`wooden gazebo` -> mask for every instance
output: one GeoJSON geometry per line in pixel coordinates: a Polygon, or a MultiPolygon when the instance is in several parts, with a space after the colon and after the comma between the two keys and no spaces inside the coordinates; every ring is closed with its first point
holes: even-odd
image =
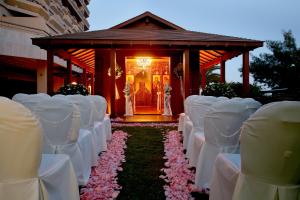
{"type": "MultiPolygon", "coordinates": [[[[183,108],[182,105],[183,100],[180,94],[180,81],[173,74],[174,68],[181,62],[183,66],[184,97],[194,94],[198,94],[199,90],[199,82],[201,74],[204,75],[206,70],[218,64],[221,66],[221,82],[225,82],[225,65],[226,61],[242,54],[243,58],[243,88],[246,96],[249,91],[249,51],[264,45],[261,41],[190,31],[184,29],[149,12],[146,12],[138,16],[124,22],[109,29],[70,34],[32,39],[34,44],[47,51],[47,61],[48,65],[47,72],[47,89],[49,94],[53,94],[53,57],[55,55],[67,60],[68,67],[70,76],[69,81],[71,81],[72,72],[71,65],[75,64],[83,69],[82,77],[85,84],[88,76],[91,81],[92,93],[104,96],[108,100],[109,112],[113,115],[120,115],[124,114],[125,101],[123,95],[120,95],[120,99],[116,100],[115,85],[121,92],[125,86],[126,76],[121,76],[116,82],[114,70],[117,65],[121,67],[125,73],[126,69],[125,58],[141,56],[154,57],[166,57],[170,58],[170,83],[173,89],[171,102],[173,113],[175,115],[181,112],[183,108]],[[109,67],[111,68],[111,76],[106,75],[109,67]]],[[[201,87],[205,88],[205,76],[201,76],[201,87]]]]}

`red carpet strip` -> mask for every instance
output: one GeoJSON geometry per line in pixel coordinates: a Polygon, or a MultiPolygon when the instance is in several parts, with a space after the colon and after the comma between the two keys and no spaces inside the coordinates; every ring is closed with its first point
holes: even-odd
{"type": "Polygon", "coordinates": [[[118,185],[117,178],[118,171],[122,171],[122,162],[125,162],[125,157],[124,153],[126,148],[126,142],[128,135],[126,132],[117,130],[113,133],[111,142],[108,145],[107,151],[102,153],[98,161],[97,167],[93,168],[91,176],[85,188],[81,188],[81,195],[80,193],[81,200],[96,200],[115,199],[118,195],[122,187],[118,185]]]}
{"type": "Polygon", "coordinates": [[[166,183],[164,187],[166,199],[173,200],[187,200],[192,198],[190,194],[192,188],[192,184],[189,184],[189,181],[193,181],[195,177],[194,173],[188,169],[188,162],[185,158],[183,151],[183,146],[181,142],[181,134],[177,131],[171,131],[165,134],[164,147],[165,154],[164,159],[166,159],[165,168],[161,169],[165,174],[160,176],[160,178],[164,179],[166,183]]]}

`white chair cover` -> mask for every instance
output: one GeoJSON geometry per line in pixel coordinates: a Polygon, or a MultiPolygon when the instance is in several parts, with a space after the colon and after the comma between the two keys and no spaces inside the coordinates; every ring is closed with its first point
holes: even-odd
{"type": "Polygon", "coordinates": [[[96,109],[100,109],[99,113],[99,115],[100,113],[98,121],[104,123],[106,138],[107,141],[110,141],[112,136],[111,124],[110,117],[107,113],[106,115],[107,106],[107,102],[105,98],[101,96],[96,95],[92,95],[92,97],[97,104],[97,108],[100,104],[100,107],[96,109]]]}
{"type": "Polygon", "coordinates": [[[30,109],[32,111],[34,111],[36,105],[41,101],[46,99],[50,99],[50,96],[46,94],[42,93],[36,94],[29,94],[17,93],[19,94],[15,94],[12,99],[13,100],[22,104],[26,107],[30,109]]]}
{"type": "Polygon", "coordinates": [[[106,150],[106,146],[105,144],[108,139],[109,141],[112,136],[106,133],[106,128],[104,123],[104,119],[106,108],[106,102],[104,98],[100,96],[94,95],[90,95],[92,96],[87,96],[93,104],[95,112],[93,117],[94,125],[94,129],[97,135],[97,141],[96,145],[98,152],[100,152],[106,150]],[[109,137],[110,137],[110,138],[106,138],[109,137]]]}
{"type": "Polygon", "coordinates": [[[72,164],[68,155],[62,154],[42,154],[42,161],[39,170],[39,175],[48,192],[49,200],[80,200],[79,196],[78,185],[76,175],[72,164]]]}
{"type": "Polygon", "coordinates": [[[242,99],[241,103],[245,105],[247,109],[248,115],[250,116],[263,105],[261,103],[251,98],[244,98],[246,99],[242,99]]]}
{"type": "Polygon", "coordinates": [[[178,131],[183,131],[183,127],[185,115],[185,113],[180,113],[179,116],[178,122],[179,120],[178,125],[178,131]]]}
{"type": "Polygon", "coordinates": [[[211,110],[204,118],[204,127],[205,141],[202,147],[200,152],[196,169],[196,174],[195,185],[200,189],[205,188],[209,188],[209,183],[211,179],[213,165],[218,154],[219,153],[239,153],[239,142],[240,128],[242,124],[249,116],[246,106],[234,100],[228,100],[224,101],[218,102],[212,105],[211,110]]]}
{"type": "MultiPolygon", "coordinates": [[[[96,166],[98,157],[97,153],[97,142],[99,139],[94,134],[93,129],[87,128],[89,129],[84,129],[80,128],[79,132],[78,143],[81,151],[84,158],[83,158],[85,162],[85,167],[89,170],[91,166],[96,166]]],[[[70,96],[74,96],[72,95],[67,95],[69,96],[58,94],[53,96],[53,98],[63,99],[73,102],[71,103],[75,103],[76,107],[80,108],[80,105],[81,104],[87,103],[89,102],[85,100],[81,101],[84,103],[77,102],[77,104],[73,98],[73,100],[71,99],[70,101],[70,96]]],[[[92,109],[91,115],[87,115],[89,116],[93,116],[95,111],[92,109]]],[[[74,95],[76,96],[83,97],[85,97],[81,95],[74,95]]],[[[92,120],[87,120],[92,123],[92,120]]],[[[81,106],[81,110],[82,108],[84,110],[83,106],[81,106]]],[[[89,105],[86,106],[89,108],[89,105]]]]}
{"type": "Polygon", "coordinates": [[[107,145],[105,135],[103,135],[103,132],[100,128],[100,131],[95,129],[95,124],[94,120],[97,115],[97,111],[95,105],[91,100],[90,97],[79,95],[68,95],[67,98],[77,105],[80,111],[81,116],[81,123],[80,128],[83,129],[88,130],[92,133],[94,146],[94,151],[97,152],[99,151],[96,149],[100,149],[102,151],[107,149],[107,145]]]}
{"type": "Polygon", "coordinates": [[[193,127],[188,141],[187,150],[186,154],[189,159],[189,166],[193,167],[197,167],[196,166],[198,159],[199,154],[203,143],[204,143],[204,116],[210,111],[211,105],[219,100],[218,98],[210,96],[197,96],[199,97],[195,98],[190,102],[189,107],[189,116],[193,124],[193,127]]]}
{"type": "Polygon", "coordinates": [[[240,154],[227,154],[219,153],[214,164],[211,182],[210,185],[210,191],[209,200],[232,200],[232,198],[237,179],[238,179],[239,174],[240,170],[240,154]]]}
{"type": "Polygon", "coordinates": [[[183,134],[182,132],[183,138],[183,146],[185,149],[187,148],[189,136],[191,132],[193,124],[192,125],[191,119],[190,121],[188,114],[189,116],[189,107],[190,101],[199,96],[200,95],[191,95],[187,97],[184,102],[184,110],[185,114],[183,120],[183,134]]]}
{"type": "Polygon", "coordinates": [[[44,132],[44,143],[43,152],[50,154],[65,154],[69,155],[75,170],[79,186],[87,183],[90,173],[90,166],[85,168],[85,163],[81,151],[77,142],[80,123],[80,114],[78,110],[75,105],[68,101],[63,99],[55,98],[49,98],[51,99],[44,100],[35,106],[35,113],[39,118],[43,128],[44,132]]]}
{"type": "Polygon", "coordinates": [[[222,96],[218,97],[217,97],[219,101],[224,101],[229,99],[229,98],[222,96]]]}
{"type": "Polygon", "coordinates": [[[252,199],[263,200],[300,200],[300,158],[300,102],[284,101],[268,104],[262,107],[252,115],[250,119],[243,124],[240,142],[241,144],[241,172],[238,178],[233,196],[233,200],[248,200],[252,199]]]}
{"type": "Polygon", "coordinates": [[[48,195],[43,185],[38,176],[38,170],[41,159],[42,137],[42,131],[39,122],[29,110],[20,104],[3,97],[0,97],[0,158],[1,162],[0,167],[0,199],[7,200],[24,200],[22,199],[31,200],[43,200],[48,198],[48,195]]]}

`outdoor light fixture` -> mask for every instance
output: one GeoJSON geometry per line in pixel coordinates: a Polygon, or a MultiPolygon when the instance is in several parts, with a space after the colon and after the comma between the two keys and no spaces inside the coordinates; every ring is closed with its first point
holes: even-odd
{"type": "Polygon", "coordinates": [[[146,67],[151,65],[152,59],[148,57],[138,57],[136,60],[138,66],[141,66],[144,71],[146,67]]]}

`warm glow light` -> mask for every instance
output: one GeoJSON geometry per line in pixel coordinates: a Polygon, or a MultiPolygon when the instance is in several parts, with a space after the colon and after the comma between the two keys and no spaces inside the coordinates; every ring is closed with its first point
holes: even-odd
{"type": "Polygon", "coordinates": [[[144,67],[150,66],[152,61],[153,60],[149,57],[138,57],[136,60],[138,66],[140,66],[144,69],[146,68],[144,67]]]}
{"type": "Polygon", "coordinates": [[[88,89],[89,94],[91,94],[91,88],[92,90],[91,85],[90,86],[89,84],[88,89]]]}
{"type": "Polygon", "coordinates": [[[73,85],[77,85],[77,82],[73,81],[75,82],[70,83],[73,85]]]}

